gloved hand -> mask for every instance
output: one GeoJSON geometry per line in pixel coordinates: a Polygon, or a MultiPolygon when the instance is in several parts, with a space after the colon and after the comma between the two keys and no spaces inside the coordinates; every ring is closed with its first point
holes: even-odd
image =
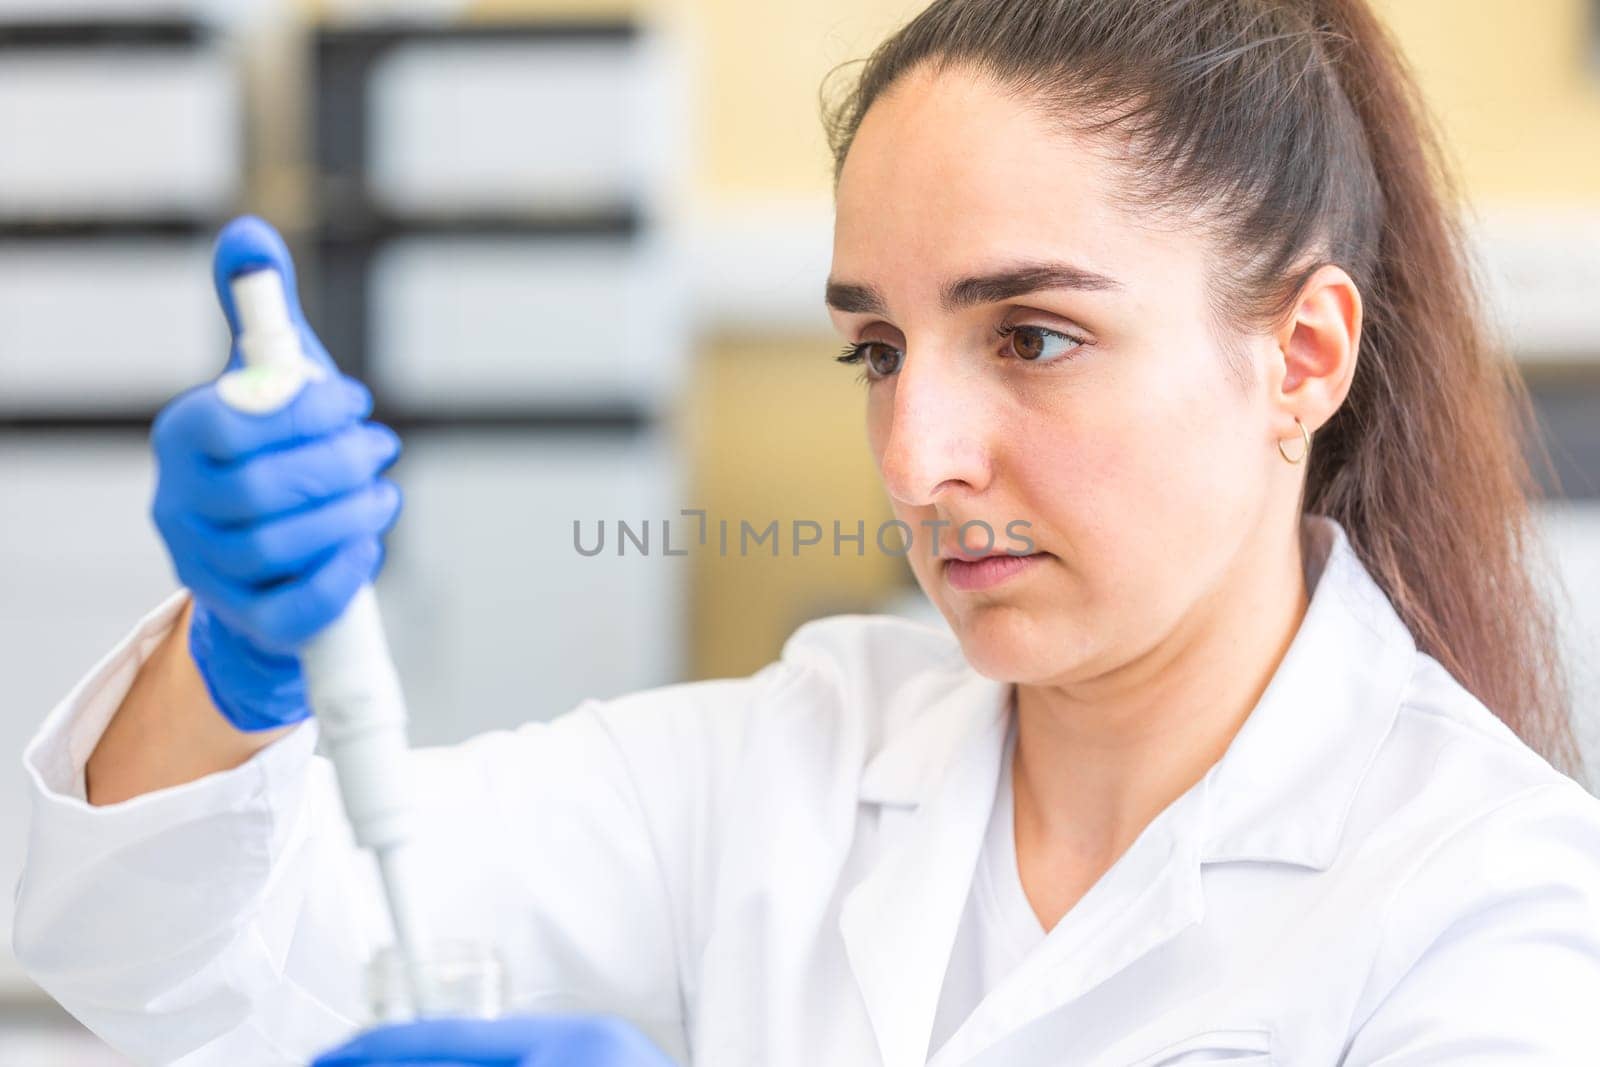
{"type": "Polygon", "coordinates": [[[370,1030],[318,1057],[310,1067],[380,1067],[435,1064],[456,1067],[672,1067],[672,1062],[637,1029],[619,1018],[596,1015],[537,1015],[488,1020],[444,1018],[388,1025],[370,1030]]]}
{"type": "Polygon", "coordinates": [[[304,320],[297,298],[293,265],[282,238],[261,219],[244,216],[224,227],[214,247],[213,280],[234,337],[229,369],[240,367],[239,324],[230,289],[230,279],[248,270],[271,267],[280,273],[305,354],[331,370],[326,377],[310,382],[281,410],[260,416],[235,410],[223,402],[213,381],[173,398],[156,417],[151,436],[158,474],[151,512],[179,577],[195,600],[189,635],[193,657],[215,705],[240,730],[263,730],[299,721],[311,713],[296,649],[332,621],[383,565],[383,537],[398,515],[401,494],[394,483],[378,476],[398,457],[400,439],[387,427],[369,420],[372,398],[362,383],[340,373],[304,320]]]}

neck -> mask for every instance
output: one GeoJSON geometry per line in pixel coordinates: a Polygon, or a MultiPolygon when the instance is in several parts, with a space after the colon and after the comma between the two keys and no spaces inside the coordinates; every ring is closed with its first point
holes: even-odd
{"type": "Polygon", "coordinates": [[[1216,591],[1155,647],[1109,674],[1072,686],[1017,685],[1017,734],[1013,776],[1018,840],[1093,865],[1110,866],[1151,820],[1199,780],[1222,755],[1255,706],[1291,642],[1308,605],[1299,537],[1291,534],[1284,543],[1242,552],[1216,591]]]}

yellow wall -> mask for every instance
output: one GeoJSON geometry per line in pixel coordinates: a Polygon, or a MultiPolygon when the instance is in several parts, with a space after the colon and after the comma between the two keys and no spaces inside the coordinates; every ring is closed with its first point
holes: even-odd
{"type": "Polygon", "coordinates": [[[1469,197],[1480,202],[1579,203],[1600,206],[1600,66],[1584,0],[1381,0],[1379,6],[1394,27],[1456,152],[1469,197]]]}
{"type": "MultiPolygon", "coordinates": [[[[1375,6],[1395,30],[1460,157],[1467,191],[1476,198],[1600,203],[1600,75],[1589,62],[1586,0],[1376,0],[1375,6]]],[[[686,4],[705,49],[707,66],[701,106],[707,150],[702,157],[701,187],[711,194],[826,192],[827,164],[816,112],[816,90],[825,73],[839,61],[865,56],[877,40],[923,5],[905,0],[763,0],[694,0],[686,4]]]]}
{"type": "Polygon", "coordinates": [[[728,556],[716,555],[717,535],[710,533],[710,550],[696,550],[692,618],[694,676],[715,677],[748,673],[774,658],[784,639],[805,619],[823,614],[880,610],[880,598],[910,576],[907,564],[874,548],[873,537],[880,522],[892,518],[868,451],[863,420],[864,387],[855,381],[855,369],[831,361],[839,346],[825,337],[718,337],[699,357],[686,418],[694,461],[690,505],[707,509],[709,520],[728,519],[728,556]],[[741,518],[759,530],[776,518],[781,528],[780,556],[772,558],[768,547],[739,557],[736,539],[741,518]],[[824,527],[823,542],[794,556],[788,526],[795,519],[814,521],[824,527]],[[849,535],[863,521],[866,532],[864,555],[849,543],[833,556],[833,522],[849,535]]]}
{"type": "Polygon", "coordinates": [[[915,0],[758,0],[692,0],[685,4],[704,58],[699,109],[703,132],[699,183],[707,196],[763,194],[827,194],[830,168],[819,119],[818,92],[825,75],[838,64],[865,57],[876,43],[926,4],[915,0]]]}

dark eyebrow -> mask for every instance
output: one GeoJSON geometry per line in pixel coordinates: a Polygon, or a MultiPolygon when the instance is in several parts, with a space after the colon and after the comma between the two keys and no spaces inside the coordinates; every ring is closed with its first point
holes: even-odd
{"type": "MultiPolygon", "coordinates": [[[[941,305],[947,313],[982,304],[1000,302],[1043,290],[1066,289],[1089,291],[1121,290],[1122,284],[1111,277],[1066,263],[1048,262],[1024,262],[998,271],[962,278],[947,284],[941,292],[941,305]]],[[[841,312],[883,315],[887,313],[886,304],[880,292],[871,286],[829,280],[825,293],[825,304],[841,312]]]]}

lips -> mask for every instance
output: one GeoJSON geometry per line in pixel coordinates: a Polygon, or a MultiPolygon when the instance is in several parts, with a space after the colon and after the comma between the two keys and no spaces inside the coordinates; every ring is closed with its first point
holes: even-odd
{"type": "Polygon", "coordinates": [[[953,588],[964,591],[979,591],[998,586],[1039,565],[1046,555],[1041,553],[1022,555],[1001,553],[981,556],[976,559],[951,558],[944,561],[943,575],[953,588]]]}
{"type": "Polygon", "coordinates": [[[975,562],[980,560],[997,556],[1012,556],[1040,554],[1036,551],[1031,553],[1014,553],[998,547],[976,552],[964,548],[957,544],[943,546],[938,554],[941,559],[955,559],[967,562],[975,562]]]}
{"type": "Polygon", "coordinates": [[[937,557],[941,562],[955,560],[972,563],[996,557],[1025,558],[1031,555],[1048,555],[1012,531],[1018,520],[999,524],[976,518],[958,521],[954,518],[941,519],[935,530],[937,557]],[[1031,552],[1018,552],[1023,545],[1029,545],[1031,552]]]}

